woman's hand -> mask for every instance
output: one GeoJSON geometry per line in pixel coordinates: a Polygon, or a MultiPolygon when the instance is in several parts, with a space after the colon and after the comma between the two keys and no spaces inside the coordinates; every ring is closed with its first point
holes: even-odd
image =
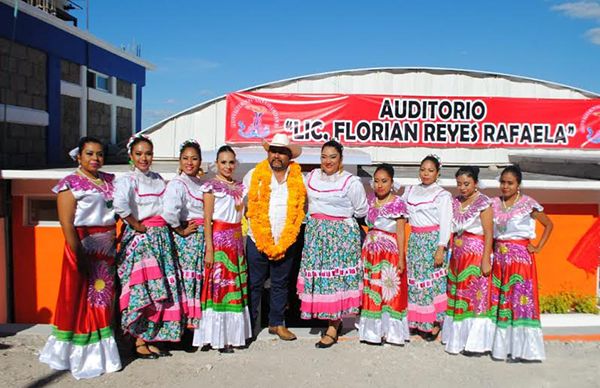
{"type": "Polygon", "coordinates": [[[434,267],[439,267],[443,266],[444,262],[445,248],[442,246],[438,246],[438,247],[434,255],[434,267]]]}
{"type": "Polygon", "coordinates": [[[174,228],[174,231],[182,237],[186,237],[196,232],[198,228],[198,225],[193,220],[189,222],[188,222],[186,227],[184,229],[180,226],[176,228],[174,228]]]}
{"type": "Polygon", "coordinates": [[[147,229],[145,225],[138,221],[134,221],[136,222],[130,224],[135,231],[139,233],[145,233],[147,229]]]}
{"type": "Polygon", "coordinates": [[[206,250],[204,259],[205,267],[206,268],[212,268],[212,267],[214,260],[214,252],[211,250],[206,250]]]}
{"type": "Polygon", "coordinates": [[[538,253],[540,252],[540,248],[537,247],[530,243],[528,243],[527,248],[528,252],[533,253],[538,253]]]}
{"type": "Polygon", "coordinates": [[[481,267],[481,272],[483,276],[489,276],[491,272],[492,267],[491,262],[489,255],[488,256],[484,255],[482,258],[481,267]]]}
{"type": "Polygon", "coordinates": [[[406,262],[404,258],[402,257],[399,258],[397,269],[398,267],[398,274],[403,274],[406,268],[406,262]]]}

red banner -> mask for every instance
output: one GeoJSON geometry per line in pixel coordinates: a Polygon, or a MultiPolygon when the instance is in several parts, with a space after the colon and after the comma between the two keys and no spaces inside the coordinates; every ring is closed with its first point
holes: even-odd
{"type": "Polygon", "coordinates": [[[239,144],[258,143],[263,138],[271,138],[275,133],[284,132],[292,136],[297,143],[318,145],[334,137],[347,146],[425,147],[457,147],[480,148],[491,147],[514,148],[529,148],[600,149],[600,99],[575,100],[490,97],[455,97],[312,94],[233,93],[227,96],[226,142],[239,144]]]}

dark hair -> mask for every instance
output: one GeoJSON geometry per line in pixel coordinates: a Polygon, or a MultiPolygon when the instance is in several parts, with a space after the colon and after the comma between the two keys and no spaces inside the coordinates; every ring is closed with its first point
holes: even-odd
{"type": "Polygon", "coordinates": [[[79,139],[79,140],[77,144],[78,150],[78,155],[81,155],[82,151],[86,144],[90,143],[94,143],[99,144],[104,150],[104,145],[101,140],[95,137],[89,136],[84,136],[79,139]]]}
{"type": "Polygon", "coordinates": [[[151,147],[153,150],[153,143],[149,138],[140,136],[136,136],[133,140],[129,146],[129,153],[131,153],[134,147],[138,144],[142,142],[147,142],[151,147]]]}
{"type": "Polygon", "coordinates": [[[344,148],[338,141],[334,140],[329,140],[323,144],[321,148],[321,152],[327,147],[331,147],[335,148],[340,155],[340,158],[344,157],[343,156],[343,148],[344,148]]]}
{"type": "Polygon", "coordinates": [[[385,163],[381,163],[383,164],[378,165],[373,175],[374,175],[379,171],[383,171],[387,173],[389,177],[393,179],[394,177],[394,169],[391,164],[385,163]]]}
{"type": "Polygon", "coordinates": [[[228,152],[232,153],[234,156],[235,158],[236,154],[232,147],[228,145],[222,145],[218,150],[216,156],[217,161],[218,159],[218,158],[221,153],[228,152]]]}
{"type": "Polygon", "coordinates": [[[428,155],[421,161],[420,166],[422,166],[426,161],[430,161],[434,164],[436,171],[439,171],[441,166],[440,167],[440,162],[437,158],[432,155],[428,155]]]}
{"type": "Polygon", "coordinates": [[[202,155],[201,151],[200,146],[197,142],[189,141],[187,141],[183,143],[180,149],[180,154],[179,152],[180,157],[187,148],[192,148],[197,151],[199,158],[202,159],[202,155]]]}
{"type": "Polygon", "coordinates": [[[506,173],[510,173],[514,175],[516,179],[518,184],[521,184],[522,180],[522,172],[519,166],[517,165],[510,165],[503,169],[501,176],[502,176],[506,173]]]}
{"type": "Polygon", "coordinates": [[[455,175],[456,179],[457,178],[462,175],[465,175],[473,179],[473,180],[476,184],[478,181],[478,177],[480,169],[476,166],[463,166],[458,169],[455,175]]]}

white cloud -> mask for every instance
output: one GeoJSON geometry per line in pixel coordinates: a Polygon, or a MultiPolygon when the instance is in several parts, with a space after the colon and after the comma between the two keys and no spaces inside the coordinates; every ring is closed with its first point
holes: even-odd
{"type": "Polygon", "coordinates": [[[596,28],[595,28],[588,30],[585,34],[586,38],[588,38],[593,44],[600,45],[600,27],[596,28]]]}
{"type": "Polygon", "coordinates": [[[206,96],[214,94],[214,92],[212,90],[208,89],[202,89],[198,91],[198,95],[201,96],[206,96]]]}
{"type": "Polygon", "coordinates": [[[593,1],[581,1],[579,2],[569,2],[558,5],[553,6],[552,10],[556,11],[561,12],[572,18],[587,19],[595,19],[600,20],[600,3],[593,1]]]}
{"type": "Polygon", "coordinates": [[[173,98],[170,98],[164,101],[166,102],[163,103],[168,104],[175,104],[176,102],[177,101],[173,98]]]}

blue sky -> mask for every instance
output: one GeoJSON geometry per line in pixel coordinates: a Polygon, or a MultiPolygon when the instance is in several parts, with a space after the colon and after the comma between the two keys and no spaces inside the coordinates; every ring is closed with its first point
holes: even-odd
{"type": "MultiPolygon", "coordinates": [[[[514,74],[556,82],[600,93],[600,1],[573,2],[534,0],[482,1],[311,1],[196,1],[164,0],[144,1],[90,0],[90,33],[117,46],[138,43],[142,45],[142,57],[156,65],[156,70],[149,72],[143,94],[143,128],[181,110],[226,93],[272,81],[309,74],[354,68],[377,67],[446,67],[514,74]]],[[[85,29],[85,12],[74,12],[80,19],[80,26],[85,29]]]]}

